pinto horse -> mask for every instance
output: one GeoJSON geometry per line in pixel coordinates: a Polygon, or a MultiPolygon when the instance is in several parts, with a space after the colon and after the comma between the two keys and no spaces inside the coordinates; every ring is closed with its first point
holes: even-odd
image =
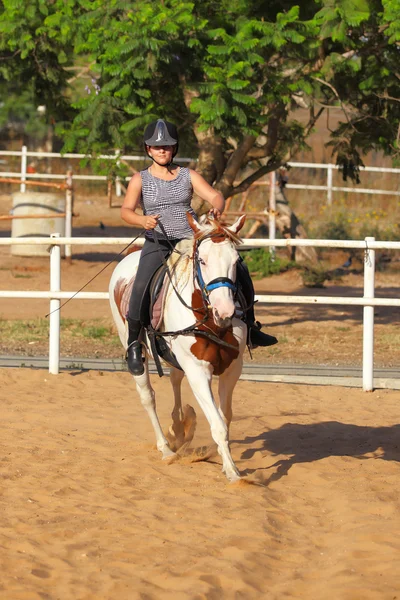
{"type": "MultiPolygon", "coordinates": [[[[155,394],[150,382],[148,366],[149,346],[147,334],[145,340],[145,370],[142,375],[134,377],[140,399],[149,416],[156,435],[157,447],[164,459],[174,458],[176,450],[193,437],[194,427],[190,425],[190,415],[182,409],[181,396],[181,383],[185,374],[192,390],[209,423],[212,435],[222,459],[222,469],[229,481],[235,481],[241,477],[232,459],[229,447],[229,428],[232,417],[232,393],[241,373],[247,336],[247,326],[239,316],[239,308],[236,299],[236,264],[239,258],[236,246],[241,243],[238,233],[244,224],[245,216],[241,216],[232,226],[226,227],[215,221],[200,225],[188,213],[188,219],[194,234],[193,239],[180,241],[168,260],[170,278],[168,291],[165,296],[162,323],[160,331],[182,369],[171,367],[170,377],[174,395],[173,422],[168,434],[163,433],[156,411],[155,394]],[[210,388],[213,375],[219,377],[218,392],[219,400],[218,405],[210,388]]],[[[109,287],[111,308],[121,342],[126,349],[128,333],[126,318],[127,301],[139,258],[139,252],[133,252],[123,259],[117,266],[112,276],[109,287]]],[[[192,407],[186,407],[186,411],[194,413],[192,407]]]]}

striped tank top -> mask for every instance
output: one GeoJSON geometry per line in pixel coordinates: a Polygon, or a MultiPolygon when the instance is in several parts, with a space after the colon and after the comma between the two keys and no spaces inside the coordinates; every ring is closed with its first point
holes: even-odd
{"type": "MultiPolygon", "coordinates": [[[[161,222],[169,239],[181,239],[193,237],[193,232],[188,223],[186,215],[187,210],[197,220],[196,215],[191,207],[191,202],[193,194],[193,190],[190,177],[190,172],[188,168],[180,167],[177,175],[174,180],[166,181],[151,175],[147,169],[140,172],[142,183],[142,193],[140,203],[144,215],[154,215],[159,214],[161,222]]],[[[158,225],[155,230],[158,238],[166,238],[158,225]]],[[[153,230],[146,230],[145,237],[153,240],[153,230]]]]}

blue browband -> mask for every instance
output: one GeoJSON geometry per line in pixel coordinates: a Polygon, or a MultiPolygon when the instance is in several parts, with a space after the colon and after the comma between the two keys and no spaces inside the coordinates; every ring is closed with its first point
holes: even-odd
{"type": "Polygon", "coordinates": [[[206,285],[202,276],[200,265],[198,261],[196,261],[197,271],[197,278],[200,286],[203,292],[207,294],[216,289],[220,287],[227,287],[235,293],[237,291],[237,287],[231,279],[223,277],[220,277],[213,280],[206,285]]]}

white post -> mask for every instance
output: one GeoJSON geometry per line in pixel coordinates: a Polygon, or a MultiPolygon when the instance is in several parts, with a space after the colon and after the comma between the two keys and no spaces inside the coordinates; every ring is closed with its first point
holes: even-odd
{"type": "MultiPolygon", "coordinates": [[[[116,177],[116,183],[115,181],[116,189],[116,195],[117,197],[121,197],[122,194],[121,181],[119,177],[116,177]]],[[[120,153],[120,152],[118,149],[116,152],[116,157],[119,157],[120,153]]],[[[117,159],[117,166],[119,166],[119,162],[117,159]]]]}
{"type": "MultiPolygon", "coordinates": [[[[363,391],[373,391],[373,377],[374,329],[374,306],[364,306],[363,311],[363,391]]],[[[369,242],[375,241],[375,237],[365,237],[366,248],[364,255],[364,298],[374,298],[375,261],[375,250],[368,249],[369,242]]]]}
{"type": "MultiPolygon", "coordinates": [[[[274,170],[270,174],[270,182],[269,205],[269,240],[276,240],[276,179],[274,170]]],[[[272,256],[274,256],[276,249],[274,246],[270,246],[269,251],[272,256]]]]}
{"type": "Polygon", "coordinates": [[[333,166],[332,164],[328,164],[327,173],[327,203],[330,207],[332,204],[332,194],[333,174],[333,166]]]}
{"type": "MultiPolygon", "coordinates": [[[[67,173],[66,184],[69,186],[66,191],[66,206],[65,213],[66,211],[65,228],[65,237],[72,237],[72,219],[73,201],[72,178],[72,172],[70,169],[67,173]]],[[[65,245],[65,257],[67,260],[71,260],[71,245],[65,245]]]]}
{"type": "MultiPolygon", "coordinates": [[[[27,165],[27,146],[23,145],[22,147],[21,160],[21,180],[22,182],[26,181],[27,165]]],[[[21,183],[20,188],[20,192],[25,193],[26,189],[26,187],[25,183],[21,183]]]]}
{"type": "MultiPolygon", "coordinates": [[[[50,299],[50,309],[49,356],[49,374],[59,374],[60,340],[60,299],[50,299]]],[[[61,250],[59,245],[52,245],[50,248],[50,291],[52,292],[61,290],[61,250]]],[[[55,233],[50,236],[52,238],[56,238],[60,237],[59,233],[55,233]]]]}

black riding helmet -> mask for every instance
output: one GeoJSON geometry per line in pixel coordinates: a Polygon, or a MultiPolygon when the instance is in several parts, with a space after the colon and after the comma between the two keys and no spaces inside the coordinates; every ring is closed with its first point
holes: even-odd
{"type": "Polygon", "coordinates": [[[174,158],[178,151],[179,140],[176,125],[162,119],[158,119],[158,120],[149,124],[146,128],[143,136],[146,153],[150,156],[147,149],[147,146],[175,146],[174,149],[172,158],[174,158]]]}

